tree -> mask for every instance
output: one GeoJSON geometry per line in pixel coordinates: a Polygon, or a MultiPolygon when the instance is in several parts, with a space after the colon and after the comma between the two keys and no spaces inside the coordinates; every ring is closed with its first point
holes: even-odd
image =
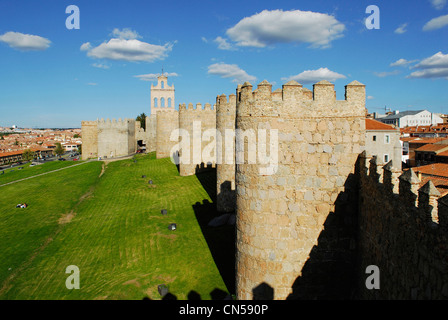
{"type": "Polygon", "coordinates": [[[141,128],[146,129],[146,117],[147,117],[145,113],[141,113],[141,114],[137,116],[136,121],[140,121],[141,127],[141,128]]]}
{"type": "Polygon", "coordinates": [[[65,153],[64,149],[61,144],[61,143],[58,142],[55,144],[56,146],[55,150],[54,148],[54,153],[59,156],[63,155],[65,153]]]}
{"type": "Polygon", "coordinates": [[[30,161],[30,160],[34,159],[35,153],[29,149],[26,149],[22,154],[22,159],[26,161],[30,161]]]}
{"type": "Polygon", "coordinates": [[[73,138],[78,138],[81,136],[78,134],[74,134],[73,138]]]}
{"type": "Polygon", "coordinates": [[[79,154],[82,154],[82,145],[78,145],[77,150],[79,154]]]}

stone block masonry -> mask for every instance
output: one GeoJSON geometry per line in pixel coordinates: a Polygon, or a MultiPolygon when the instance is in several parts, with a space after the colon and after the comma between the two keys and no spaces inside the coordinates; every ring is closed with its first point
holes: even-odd
{"type": "MultiPolygon", "coordinates": [[[[236,201],[235,174],[235,129],[236,107],[236,95],[231,93],[227,101],[227,96],[224,94],[216,98],[216,130],[220,133],[221,139],[217,141],[216,147],[217,153],[217,158],[221,160],[217,164],[217,197],[216,204],[218,212],[231,212],[235,211],[236,201]]],[[[242,86],[238,86],[237,92],[238,94],[239,88],[242,86]]]]}
{"type": "Polygon", "coordinates": [[[378,166],[375,158],[369,159],[363,153],[359,162],[361,186],[359,204],[359,243],[360,263],[358,267],[359,275],[359,298],[373,300],[382,299],[393,300],[448,300],[448,193],[443,197],[430,180],[423,187],[412,169],[402,172],[394,169],[391,162],[384,166],[378,166]],[[366,278],[365,269],[370,265],[377,265],[380,271],[380,290],[368,290],[364,282],[366,278]]]}
{"type": "Polygon", "coordinates": [[[212,109],[211,104],[205,104],[204,108],[198,103],[195,108],[191,102],[188,107],[184,104],[179,105],[179,129],[183,130],[185,134],[180,141],[180,150],[179,155],[180,159],[179,168],[179,172],[181,176],[193,175],[202,167],[206,167],[207,165],[214,166],[216,162],[216,136],[205,137],[205,132],[216,133],[216,109],[212,109]],[[209,148],[210,152],[206,152],[209,148]]]}
{"type": "Polygon", "coordinates": [[[156,157],[157,159],[169,157],[173,156],[171,153],[173,148],[178,142],[176,139],[171,140],[171,135],[175,130],[179,128],[179,111],[167,111],[165,112],[157,112],[157,116],[156,137],[156,157]]]}
{"type": "MultiPolygon", "coordinates": [[[[299,277],[319,236],[324,229],[324,223],[334,210],[337,196],[345,191],[344,183],[353,172],[357,157],[363,150],[365,142],[365,86],[355,81],[346,86],[346,99],[337,102],[333,84],[323,81],[314,85],[313,96],[295,81],[286,82],[281,91],[272,91],[272,85],[263,80],[254,91],[251,84],[246,83],[241,87],[236,103],[236,128],[241,130],[278,129],[278,156],[279,162],[277,171],[271,175],[260,175],[259,165],[246,163],[236,165],[237,259],[237,276],[236,283],[238,299],[253,299],[253,289],[263,283],[273,288],[275,299],[285,299],[292,293],[294,281],[299,277]]],[[[244,159],[248,158],[246,149],[244,159]]]]}
{"type": "Polygon", "coordinates": [[[83,139],[82,150],[82,160],[86,160],[90,158],[96,158],[98,155],[98,121],[82,121],[81,123],[82,141],[83,139]]]}

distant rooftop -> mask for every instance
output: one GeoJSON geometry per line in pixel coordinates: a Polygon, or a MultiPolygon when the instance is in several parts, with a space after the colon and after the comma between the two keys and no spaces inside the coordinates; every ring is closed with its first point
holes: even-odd
{"type": "Polygon", "coordinates": [[[391,114],[385,117],[381,118],[382,120],[397,119],[404,117],[404,116],[413,115],[420,113],[426,110],[417,110],[415,111],[407,111],[399,112],[395,114],[391,114]]]}
{"type": "Polygon", "coordinates": [[[398,130],[396,129],[390,125],[385,124],[379,121],[367,118],[365,120],[366,130],[398,130]]]}

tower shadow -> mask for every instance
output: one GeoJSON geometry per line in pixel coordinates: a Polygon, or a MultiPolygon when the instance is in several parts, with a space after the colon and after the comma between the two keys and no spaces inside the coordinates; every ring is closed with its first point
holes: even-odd
{"type": "Polygon", "coordinates": [[[301,271],[301,275],[296,278],[292,286],[292,292],[286,300],[353,300],[359,297],[357,288],[359,281],[358,262],[358,202],[359,176],[356,172],[349,175],[345,182],[345,191],[339,194],[334,204],[334,211],[329,213],[324,223],[324,227],[317,240],[317,245],[313,246],[309,254],[309,258],[305,263],[301,271]]]}
{"type": "Polygon", "coordinates": [[[203,199],[202,203],[197,202],[193,206],[196,218],[209,248],[215,263],[230,294],[235,293],[235,245],[236,233],[234,225],[225,224],[217,227],[213,227],[208,225],[211,220],[221,215],[216,208],[216,168],[208,168],[210,169],[197,173],[196,175],[201,184],[208,194],[212,202],[207,199],[203,199]]]}

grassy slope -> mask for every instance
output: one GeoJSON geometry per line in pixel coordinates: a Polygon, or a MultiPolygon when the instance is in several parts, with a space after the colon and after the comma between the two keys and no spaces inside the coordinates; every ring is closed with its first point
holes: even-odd
{"type": "Polygon", "coordinates": [[[168,285],[171,293],[179,299],[186,299],[189,292],[193,290],[199,293],[202,299],[209,299],[213,289],[226,290],[195,217],[193,204],[210,198],[195,176],[179,177],[175,166],[167,159],[158,160],[143,156],[135,164],[131,159],[110,163],[101,178],[97,179],[100,163],[94,162],[74,168],[12,185],[3,187],[0,214],[0,246],[2,254],[0,265],[0,283],[4,283],[7,276],[32,256],[33,252],[49,237],[54,238],[16,276],[0,294],[0,299],[140,299],[147,297],[158,300],[157,285],[163,283],[168,285]],[[65,286],[65,268],[69,265],[77,265],[80,270],[81,290],[68,290],[65,286]],[[31,206],[26,209],[16,209],[14,205],[20,201],[17,193],[24,187],[32,199],[26,200],[31,206]],[[73,210],[76,214],[69,224],[57,224],[58,217],[73,210]],[[40,184],[54,187],[42,197],[40,184]],[[70,181],[67,185],[56,187],[57,178],[70,181]],[[177,222],[178,230],[168,231],[168,223],[177,222]],[[80,201],[81,196],[89,190],[90,186],[94,186],[93,192],[80,201]],[[160,209],[168,209],[168,216],[161,216],[160,209]],[[153,188],[148,185],[148,179],[155,181],[153,188]]]}
{"type": "Polygon", "coordinates": [[[15,167],[2,170],[0,172],[2,171],[6,172],[0,176],[0,185],[32,176],[48,172],[50,171],[67,167],[81,163],[82,161],[50,161],[52,162],[45,163],[40,165],[30,166],[30,163],[28,163],[15,167]],[[23,170],[19,170],[18,167],[23,167],[23,170]]]}

